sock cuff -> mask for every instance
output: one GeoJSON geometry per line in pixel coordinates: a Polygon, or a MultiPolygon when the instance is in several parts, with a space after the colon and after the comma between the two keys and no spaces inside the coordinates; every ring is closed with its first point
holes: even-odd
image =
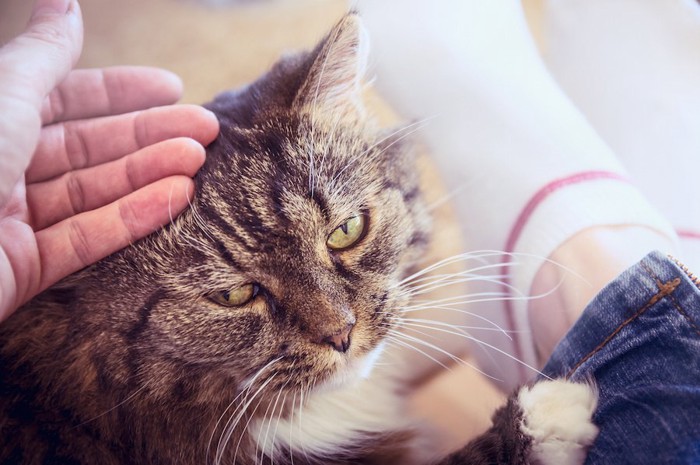
{"type": "MultiPolygon", "coordinates": [[[[515,221],[507,240],[505,252],[524,255],[528,258],[518,261],[517,267],[504,269],[505,275],[509,277],[507,283],[528,297],[536,273],[553,251],[569,238],[584,229],[597,226],[644,225],[668,237],[670,241],[677,242],[678,238],[672,226],[656,209],[652,207],[640,191],[624,176],[618,173],[606,171],[586,171],[552,181],[535,193],[515,221]]],[[[509,327],[516,330],[514,344],[519,358],[530,363],[535,363],[536,355],[531,336],[527,311],[528,299],[506,301],[506,311],[509,327]]]]}

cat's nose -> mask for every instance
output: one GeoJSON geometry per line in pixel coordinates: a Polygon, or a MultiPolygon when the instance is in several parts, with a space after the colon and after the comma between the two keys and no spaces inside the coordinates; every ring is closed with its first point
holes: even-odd
{"type": "Polygon", "coordinates": [[[322,343],[327,344],[331,346],[337,351],[343,353],[347,352],[350,346],[351,340],[350,336],[353,328],[354,328],[354,324],[348,324],[345,328],[338,332],[332,335],[327,336],[322,339],[322,343]]]}

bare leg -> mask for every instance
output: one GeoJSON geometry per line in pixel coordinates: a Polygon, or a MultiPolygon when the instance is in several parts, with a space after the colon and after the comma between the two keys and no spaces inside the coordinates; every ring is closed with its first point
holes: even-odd
{"type": "Polygon", "coordinates": [[[539,365],[543,365],[551,354],[555,346],[577,319],[588,303],[604,286],[623,271],[640,260],[652,250],[659,250],[665,253],[675,254],[677,246],[675,242],[654,230],[640,226],[631,226],[609,227],[601,226],[585,229],[561,244],[550,256],[551,262],[544,263],[535,276],[532,292],[534,295],[543,294],[556,287],[556,290],[545,297],[531,301],[529,308],[530,325],[536,345],[539,365]]]}

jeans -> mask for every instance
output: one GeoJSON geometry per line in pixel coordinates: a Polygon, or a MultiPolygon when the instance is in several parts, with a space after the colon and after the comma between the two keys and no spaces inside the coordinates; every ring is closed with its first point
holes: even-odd
{"type": "Polygon", "coordinates": [[[572,380],[593,381],[599,387],[600,399],[594,419],[601,432],[590,450],[586,465],[607,464],[700,464],[700,289],[692,276],[672,260],[655,251],[607,285],[586,308],[581,317],[555,349],[543,372],[550,377],[566,377],[572,380]]]}

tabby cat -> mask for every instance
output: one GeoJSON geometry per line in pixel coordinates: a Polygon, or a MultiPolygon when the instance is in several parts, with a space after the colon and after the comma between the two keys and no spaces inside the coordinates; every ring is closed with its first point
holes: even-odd
{"type": "Polygon", "coordinates": [[[32,300],[0,327],[0,464],[353,464],[580,463],[597,430],[589,421],[596,400],[589,387],[558,381],[542,382],[514,394],[494,416],[494,425],[486,434],[448,457],[427,459],[418,432],[404,416],[400,390],[386,370],[371,369],[394,331],[400,330],[401,309],[409,303],[403,280],[414,270],[428,243],[430,222],[419,186],[411,146],[402,139],[402,132],[379,130],[364,114],[359,87],[368,47],[358,15],[347,14],[313,51],[283,58],[268,73],[244,89],[222,94],[207,106],[218,115],[222,129],[196,179],[197,191],[191,208],[165,229],[70,277],[32,300]]]}

